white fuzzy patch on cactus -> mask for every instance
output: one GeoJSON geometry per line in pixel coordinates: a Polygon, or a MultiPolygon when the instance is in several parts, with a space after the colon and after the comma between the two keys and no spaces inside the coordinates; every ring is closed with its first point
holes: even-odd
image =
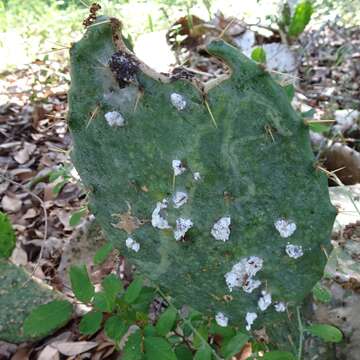
{"type": "Polygon", "coordinates": [[[253,312],[248,312],[246,315],[245,319],[246,321],[246,330],[249,331],[250,331],[253,324],[257,317],[257,314],[253,312]]]}
{"type": "Polygon", "coordinates": [[[296,228],[296,224],[293,221],[284,219],[278,219],[274,224],[275,227],[279,233],[281,237],[286,238],[290,237],[295,231],[297,227],[296,228]]]}
{"type": "Polygon", "coordinates": [[[173,196],[172,200],[175,208],[179,208],[186,203],[188,199],[188,195],[184,192],[180,191],[177,191],[173,196]]]}
{"type": "Polygon", "coordinates": [[[200,172],[194,172],[193,175],[193,179],[196,181],[200,181],[201,179],[201,177],[200,172]]]}
{"type": "Polygon", "coordinates": [[[133,239],[129,237],[129,238],[126,239],[126,246],[130,249],[136,252],[138,252],[140,249],[140,244],[133,239]]]}
{"type": "Polygon", "coordinates": [[[222,312],[218,312],[215,317],[215,319],[218,325],[222,327],[227,327],[228,325],[228,321],[229,321],[228,317],[225,316],[222,312]]]}
{"type": "Polygon", "coordinates": [[[278,312],[285,312],[286,308],[286,306],[284,302],[276,302],[274,305],[275,310],[278,312]]]}
{"type": "Polygon", "coordinates": [[[170,99],[173,106],[179,111],[184,110],[187,104],[186,101],[183,96],[177,93],[173,93],[170,95],[170,99]]]}
{"type": "Polygon", "coordinates": [[[243,259],[238,263],[233,266],[231,271],[225,274],[225,280],[230,292],[236,287],[242,287],[245,292],[250,293],[261,285],[260,281],[253,278],[257,272],[261,270],[263,265],[263,261],[260,257],[253,256],[243,259]]]}
{"type": "Polygon", "coordinates": [[[174,175],[176,176],[180,175],[186,171],[186,167],[184,166],[180,160],[173,160],[172,162],[173,172],[174,170],[174,175]]]}
{"type": "Polygon", "coordinates": [[[178,218],[176,221],[176,227],[174,231],[174,236],[176,241],[177,241],[183,238],[188,230],[193,227],[193,223],[191,219],[178,218]]]}
{"type": "Polygon", "coordinates": [[[105,118],[108,124],[112,127],[122,127],[125,125],[125,121],[123,117],[120,113],[116,111],[111,111],[113,112],[108,112],[105,114],[105,118]]]}
{"type": "Polygon", "coordinates": [[[258,301],[258,305],[261,311],[265,311],[271,304],[272,301],[271,294],[265,291],[262,291],[261,294],[261,296],[258,301]]]}
{"type": "Polygon", "coordinates": [[[163,217],[162,210],[166,209],[168,205],[168,203],[166,199],[165,199],[161,202],[157,202],[156,207],[153,211],[152,213],[152,217],[151,221],[152,225],[154,228],[163,229],[169,229],[170,227],[167,220],[163,217]]]}
{"type": "Polygon", "coordinates": [[[296,259],[302,256],[303,256],[303,250],[301,245],[296,245],[290,244],[288,243],[285,250],[288,256],[292,258],[296,259]]]}
{"type": "Polygon", "coordinates": [[[231,218],[227,216],[228,217],[223,217],[218,220],[213,226],[211,231],[211,235],[217,240],[227,241],[229,238],[230,234],[230,230],[231,218]]]}

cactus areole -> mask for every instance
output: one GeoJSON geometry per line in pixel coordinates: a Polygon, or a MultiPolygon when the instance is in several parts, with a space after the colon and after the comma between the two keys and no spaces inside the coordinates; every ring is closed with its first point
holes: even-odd
{"type": "Polygon", "coordinates": [[[71,47],[71,81],[69,122],[74,142],[73,161],[90,194],[90,206],[109,240],[135,265],[136,269],[161,287],[177,306],[188,305],[210,316],[225,319],[221,324],[237,325],[244,329],[255,329],[289,315],[285,310],[302,301],[323,274],[335,212],[329,200],[326,177],[316,169],[309,139],[309,130],[300,117],[292,108],[285,92],[262,67],[244,56],[239,50],[220,40],[213,41],[208,47],[208,53],[225,61],[232,73],[226,78],[204,85],[193,79],[176,79],[154,72],[139,60],[126,47],[122,39],[119,20],[103,18],[89,27],[82,39],[71,47]]]}

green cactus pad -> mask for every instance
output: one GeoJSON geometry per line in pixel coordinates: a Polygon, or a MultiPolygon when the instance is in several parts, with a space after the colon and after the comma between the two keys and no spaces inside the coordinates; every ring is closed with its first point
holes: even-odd
{"type": "Polygon", "coordinates": [[[19,343],[32,340],[36,340],[49,334],[42,334],[42,336],[37,336],[25,335],[23,331],[23,324],[25,319],[31,312],[35,308],[40,305],[55,299],[59,297],[52,290],[31,279],[30,275],[21,268],[0,258],[0,340],[15,343],[19,343]]]}
{"type": "Polygon", "coordinates": [[[152,71],[127,50],[121,38],[118,21],[101,18],[101,22],[88,28],[84,37],[71,48],[71,83],[69,122],[74,141],[73,161],[91,195],[90,207],[109,239],[140,271],[161,287],[177,306],[186,304],[215,318],[222,324],[246,326],[246,314],[254,312],[257,316],[252,328],[284,320],[284,312],[276,312],[283,306],[279,302],[290,306],[301,302],[322,275],[326,259],[324,250],[330,247],[329,239],[336,210],[330,205],[326,177],[315,169],[308,128],[293,110],[284,91],[263,68],[247,58],[236,49],[222,41],[214,41],[208,47],[209,53],[221,59],[230,66],[232,73],[226,80],[205,86],[193,80],[175,79],[152,71]]]}

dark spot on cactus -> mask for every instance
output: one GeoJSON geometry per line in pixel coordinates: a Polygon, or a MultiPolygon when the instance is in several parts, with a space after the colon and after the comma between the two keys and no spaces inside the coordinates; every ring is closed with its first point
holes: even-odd
{"type": "Polygon", "coordinates": [[[114,74],[118,83],[120,88],[123,88],[132,83],[136,81],[136,73],[138,70],[138,61],[134,59],[131,55],[125,52],[121,51],[116,51],[111,57],[109,61],[109,66],[111,70],[114,74]]]}
{"type": "Polygon", "coordinates": [[[195,77],[195,73],[189,70],[182,67],[175,67],[170,75],[170,79],[173,81],[181,79],[190,80],[194,78],[195,77]]]}
{"type": "Polygon", "coordinates": [[[101,6],[99,4],[95,3],[93,3],[90,8],[89,10],[90,12],[89,16],[83,21],[83,24],[85,28],[91,25],[95,22],[97,16],[97,12],[101,9],[101,6]]]}

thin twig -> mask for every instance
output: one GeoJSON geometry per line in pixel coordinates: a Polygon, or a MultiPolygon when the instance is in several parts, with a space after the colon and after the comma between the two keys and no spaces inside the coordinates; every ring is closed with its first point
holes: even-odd
{"type": "MultiPolygon", "coordinates": [[[[47,239],[48,229],[48,219],[46,207],[44,202],[39,196],[22,184],[19,183],[7,177],[2,174],[0,174],[0,175],[4,180],[9,182],[21,188],[40,202],[44,215],[44,231],[43,240],[40,248],[40,252],[36,263],[31,275],[32,276],[34,275],[37,269],[42,258],[45,245],[47,239]]],[[[28,280],[22,285],[24,286],[26,285],[29,280],[28,280]]]]}
{"type": "Polygon", "coordinates": [[[301,319],[300,308],[298,305],[296,308],[298,324],[299,332],[299,341],[298,356],[298,360],[302,360],[302,356],[303,340],[304,340],[303,335],[304,330],[303,325],[301,319]]]}
{"type": "Polygon", "coordinates": [[[336,183],[342,188],[344,189],[349,198],[357,212],[360,216],[360,210],[358,207],[351,194],[346,187],[334,172],[337,171],[341,170],[339,169],[335,170],[335,171],[331,172],[324,168],[320,166],[317,166],[318,169],[322,171],[332,180],[336,183]]]}
{"type": "Polygon", "coordinates": [[[86,128],[86,130],[89,126],[92,120],[94,119],[98,112],[100,107],[98,106],[100,105],[97,105],[91,114],[91,115],[87,123],[86,128]]]}
{"type": "Polygon", "coordinates": [[[217,128],[217,124],[212,112],[208,103],[206,99],[205,100],[204,99],[205,105],[210,115],[212,121],[215,127],[217,128]]]}
{"type": "Polygon", "coordinates": [[[222,39],[226,32],[234,22],[236,19],[237,18],[233,18],[225,27],[222,31],[219,36],[219,39],[222,39]]]}

